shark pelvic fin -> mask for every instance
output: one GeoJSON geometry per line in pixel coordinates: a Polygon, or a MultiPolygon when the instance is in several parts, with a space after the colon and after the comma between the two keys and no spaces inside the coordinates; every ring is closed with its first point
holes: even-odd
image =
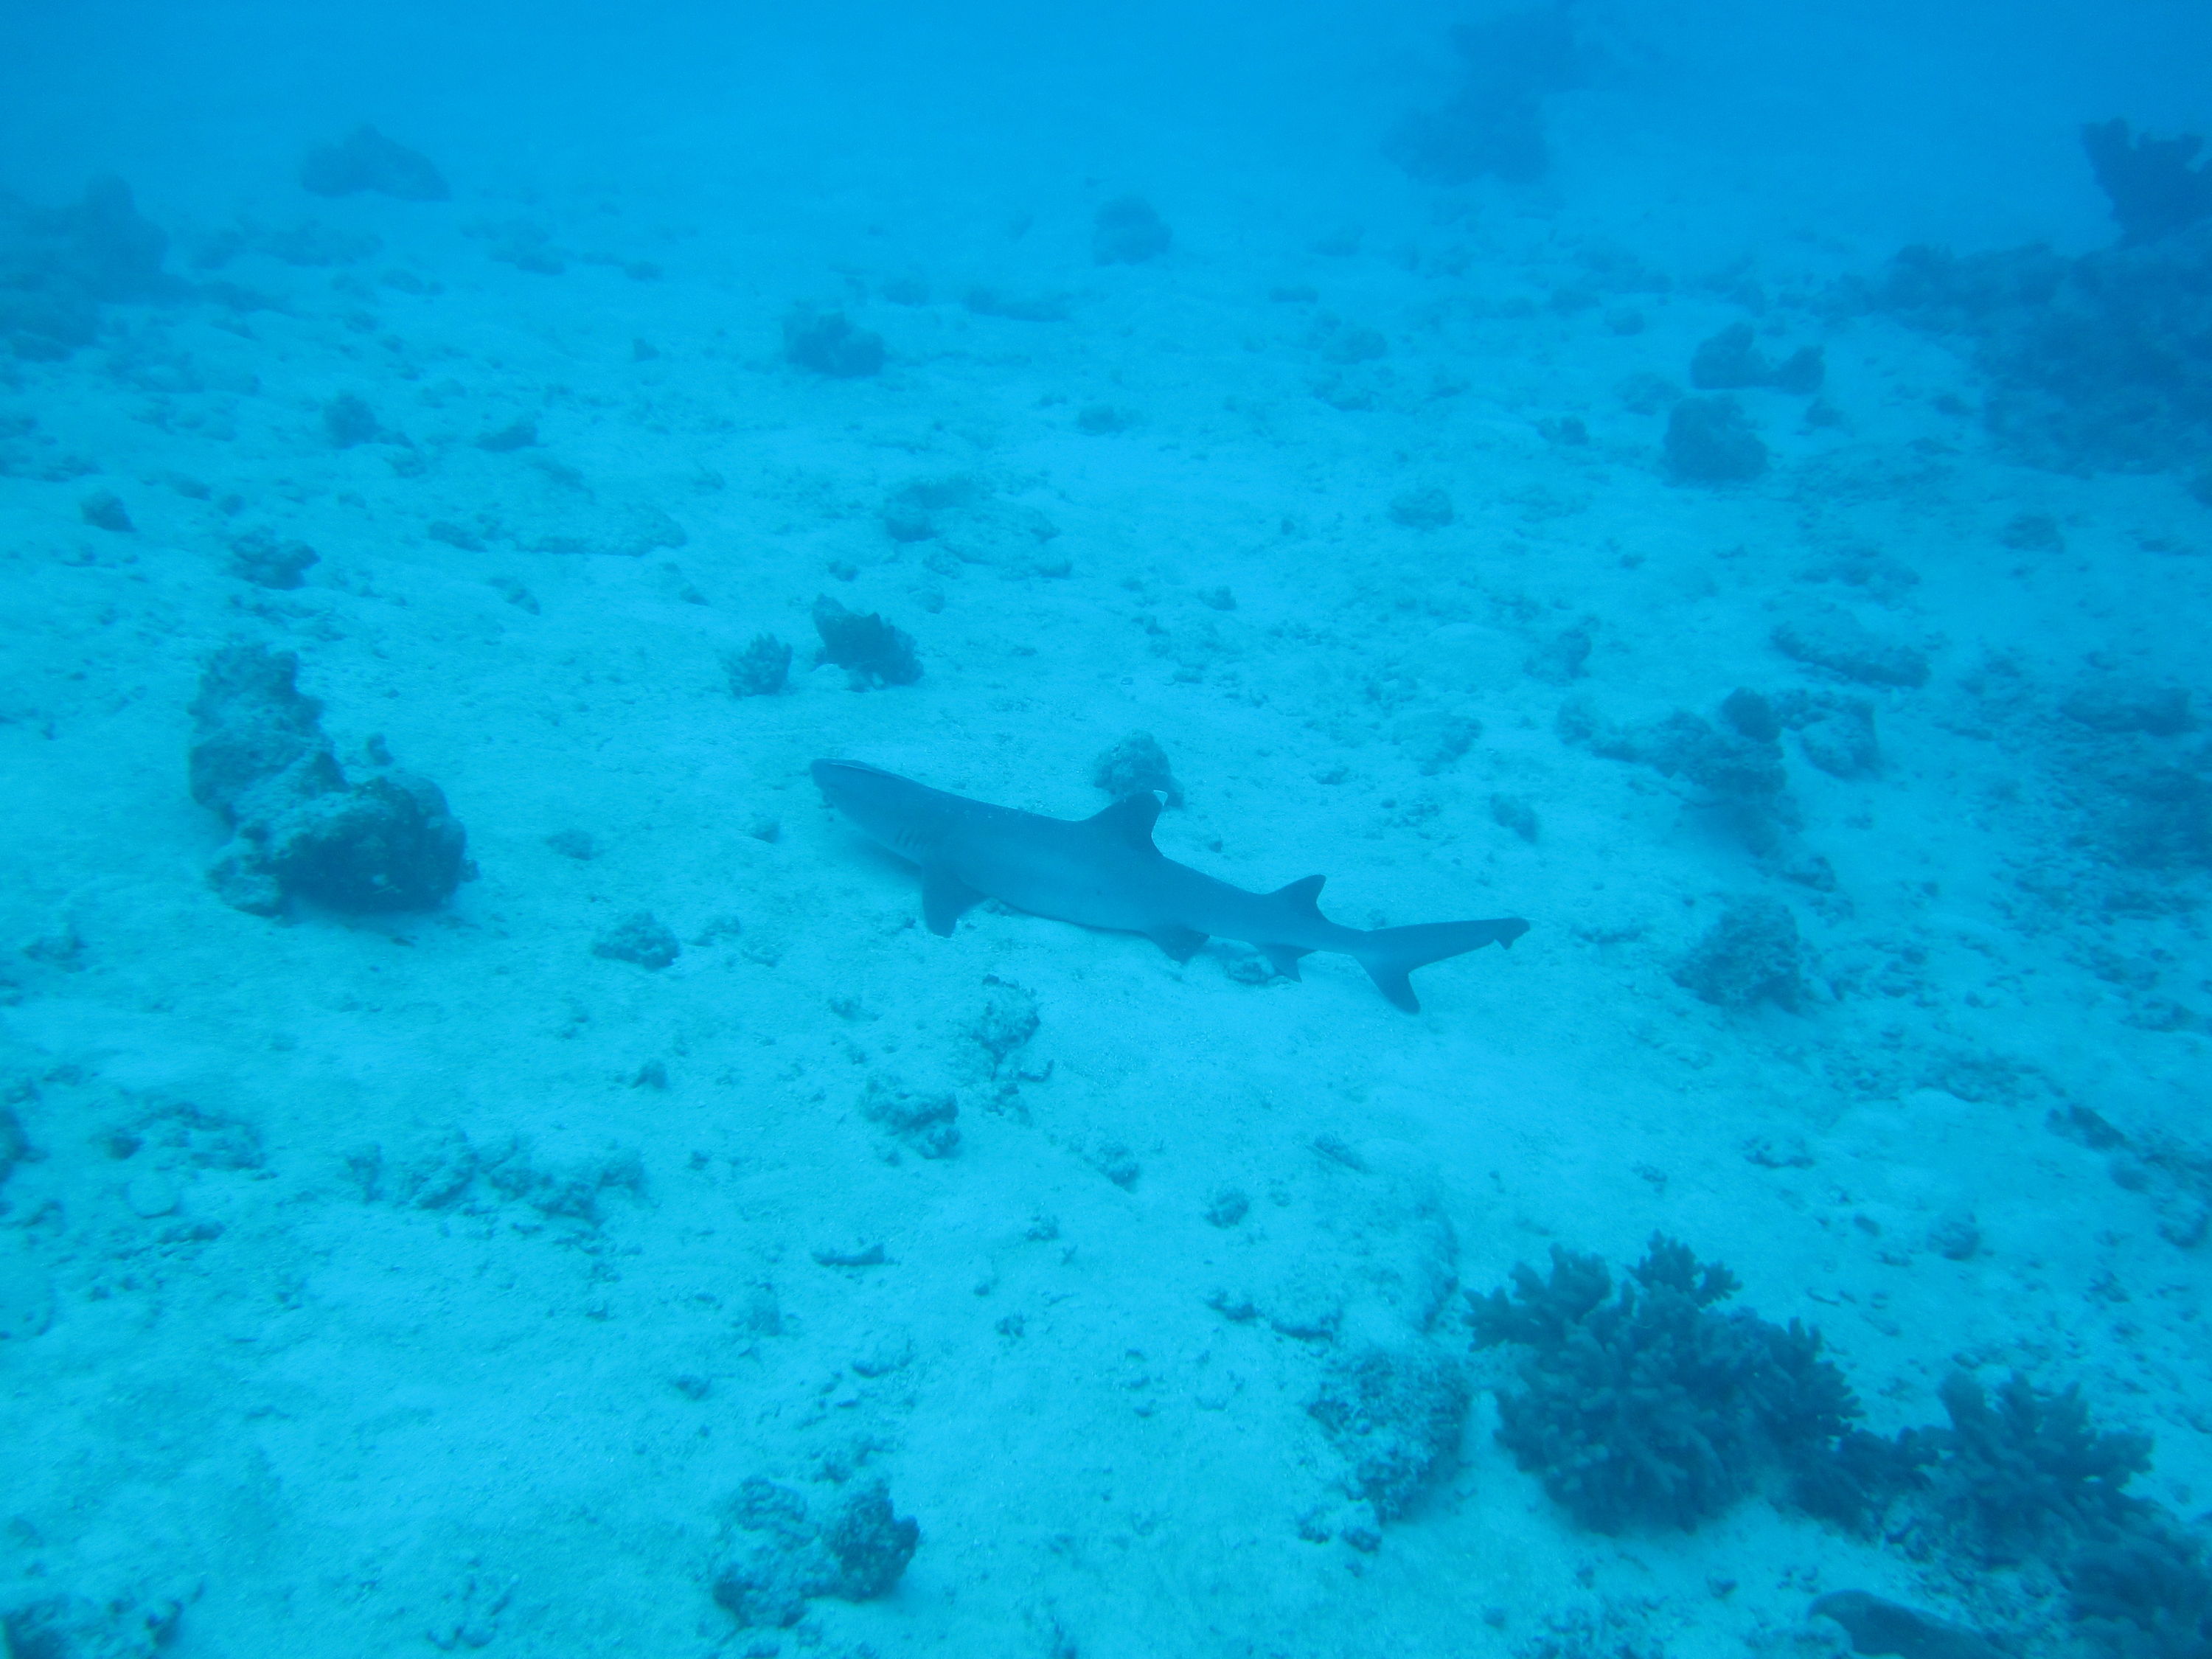
{"type": "Polygon", "coordinates": [[[1206,943],[1208,936],[1202,932],[1174,924],[1164,924],[1148,931],[1148,935],[1164,952],[1179,963],[1188,962],[1206,943]]]}
{"type": "Polygon", "coordinates": [[[1159,797],[1153,793],[1146,792],[1123,797],[1093,816],[1087,823],[1115,840],[1149,850],[1153,850],[1152,830],[1163,807],[1159,797]]]}
{"type": "Polygon", "coordinates": [[[1298,963],[1304,956],[1311,953],[1308,950],[1284,945],[1262,945],[1261,949],[1275,974],[1295,981],[1302,978],[1298,963]]]}
{"type": "Polygon", "coordinates": [[[984,896],[940,865],[923,866],[923,905],[925,923],[931,932],[941,937],[950,937],[959,917],[984,896]]]}

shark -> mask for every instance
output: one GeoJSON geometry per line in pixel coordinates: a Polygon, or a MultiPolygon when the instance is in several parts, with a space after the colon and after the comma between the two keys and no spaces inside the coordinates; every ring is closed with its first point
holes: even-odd
{"type": "Polygon", "coordinates": [[[1308,876],[1271,892],[1250,892],[1165,857],[1153,840],[1162,799],[1152,792],[1127,794],[1087,819],[1060,819],[963,798],[859,762],[828,759],[814,763],[810,772],[829,801],[868,837],[921,870],[923,918],[932,933],[948,938],[965,911],[987,897],[1030,914],[1097,929],[1145,935],[1179,963],[1188,960],[1213,936],[1243,941],[1261,950],[1278,974],[1297,981],[1300,958],[1316,951],[1341,953],[1359,961],[1387,1000],[1407,1012],[1419,1012],[1409,977],[1411,970],[1495,943],[1508,948],[1529,928],[1517,916],[1360,930],[1331,921],[1317,908],[1324,876],[1308,876]]]}

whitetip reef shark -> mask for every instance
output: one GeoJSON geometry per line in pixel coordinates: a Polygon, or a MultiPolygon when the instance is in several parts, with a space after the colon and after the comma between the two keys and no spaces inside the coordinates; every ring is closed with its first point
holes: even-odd
{"type": "Polygon", "coordinates": [[[921,870],[924,920],[933,933],[950,937],[961,914],[987,896],[1030,914],[1099,929],[1146,934],[1178,963],[1187,961],[1213,935],[1244,941],[1261,950],[1277,972],[1296,981],[1300,957],[1317,951],[1347,954],[1361,963],[1387,1000],[1408,1012],[1419,1011],[1407,976],[1412,969],[1495,943],[1509,948],[1530,926],[1520,918],[1443,922],[1365,931],[1340,926],[1321,915],[1316,902],[1325,878],[1311,875],[1265,895],[1244,890],[1164,857],[1152,839],[1161,799],[1150,792],[1126,796],[1087,820],[1063,820],[968,799],[854,761],[820,760],[810,770],[828,799],[868,836],[921,870]]]}

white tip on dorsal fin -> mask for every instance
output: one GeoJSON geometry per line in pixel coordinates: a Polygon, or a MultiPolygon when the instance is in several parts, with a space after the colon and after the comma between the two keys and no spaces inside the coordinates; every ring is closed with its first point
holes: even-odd
{"type": "Polygon", "coordinates": [[[1302,915],[1319,917],[1317,897],[1327,878],[1323,876],[1313,875],[1293,882],[1277,890],[1272,896],[1283,900],[1293,909],[1302,915]]]}
{"type": "Polygon", "coordinates": [[[1133,845],[1152,849],[1153,828],[1162,808],[1160,798],[1155,793],[1149,792],[1123,797],[1093,816],[1088,823],[1112,836],[1133,845]]]}

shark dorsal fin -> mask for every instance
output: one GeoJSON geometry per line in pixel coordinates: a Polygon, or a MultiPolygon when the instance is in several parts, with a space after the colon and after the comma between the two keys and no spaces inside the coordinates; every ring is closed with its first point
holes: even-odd
{"type": "Polygon", "coordinates": [[[1285,901],[1289,907],[1302,916],[1319,918],[1317,898],[1326,879],[1325,876],[1313,875],[1293,882],[1279,890],[1271,896],[1285,901]]]}
{"type": "Polygon", "coordinates": [[[1146,792],[1125,796],[1096,814],[1088,823],[1112,839],[1149,850],[1155,850],[1152,837],[1153,828],[1163,805],[1158,794],[1146,792]]]}

